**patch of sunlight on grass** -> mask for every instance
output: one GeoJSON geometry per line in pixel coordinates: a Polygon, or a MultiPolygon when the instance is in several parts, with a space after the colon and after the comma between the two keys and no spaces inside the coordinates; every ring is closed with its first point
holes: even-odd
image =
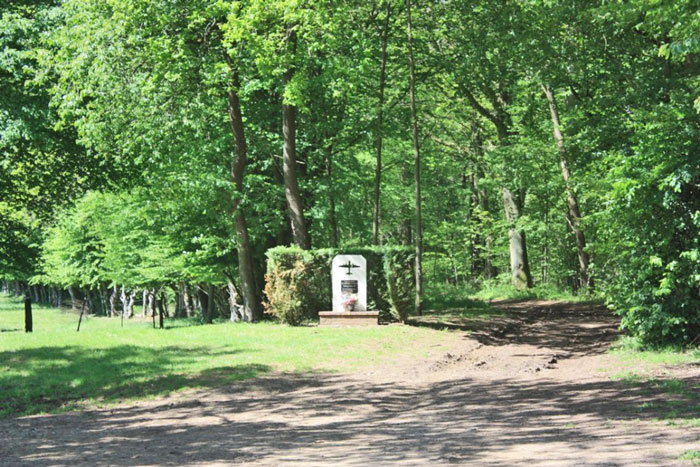
{"type": "Polygon", "coordinates": [[[626,362],[636,363],[661,364],[676,365],[690,363],[700,363],[700,349],[681,349],[673,347],[649,350],[650,349],[641,349],[638,343],[634,338],[626,337],[621,337],[611,348],[610,353],[616,356],[626,362]]]}

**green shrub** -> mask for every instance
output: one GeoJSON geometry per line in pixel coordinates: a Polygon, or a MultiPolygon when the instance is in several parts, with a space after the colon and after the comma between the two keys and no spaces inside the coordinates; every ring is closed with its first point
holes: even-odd
{"type": "Polygon", "coordinates": [[[413,309],[415,296],[415,253],[412,249],[391,247],[385,249],[384,260],[384,273],[386,280],[390,306],[390,312],[392,317],[404,323],[408,317],[409,312],[413,309]]]}
{"type": "Polygon", "coordinates": [[[380,310],[380,320],[405,319],[412,306],[414,283],[413,263],[415,256],[411,249],[402,247],[354,247],[335,249],[302,250],[297,247],[275,247],[266,252],[268,259],[265,290],[266,300],[264,305],[267,312],[282,321],[295,326],[306,320],[317,319],[319,311],[331,310],[332,304],[331,277],[331,264],[333,257],[339,254],[354,254],[361,255],[367,260],[367,276],[368,309],[380,310]]]}

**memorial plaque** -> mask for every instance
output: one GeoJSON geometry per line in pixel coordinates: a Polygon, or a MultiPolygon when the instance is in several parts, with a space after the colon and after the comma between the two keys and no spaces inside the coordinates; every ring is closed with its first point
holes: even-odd
{"type": "Polygon", "coordinates": [[[333,312],[342,312],[346,311],[346,302],[350,301],[354,301],[354,311],[367,311],[367,286],[366,279],[367,275],[366,264],[366,260],[360,255],[339,255],[333,258],[331,271],[332,279],[332,288],[333,312]]]}
{"type": "Polygon", "coordinates": [[[356,280],[341,280],[341,292],[344,294],[350,293],[353,294],[357,294],[358,292],[358,281],[356,280]]]}

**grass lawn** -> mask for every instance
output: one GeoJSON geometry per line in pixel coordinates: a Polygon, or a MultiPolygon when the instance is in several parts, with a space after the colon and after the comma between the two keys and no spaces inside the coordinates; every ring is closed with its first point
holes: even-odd
{"type": "Polygon", "coordinates": [[[121,329],[119,319],[89,317],[83,321],[80,332],[76,332],[77,314],[34,305],[34,333],[24,334],[24,315],[22,301],[0,294],[0,417],[69,410],[88,404],[109,404],[127,400],[143,399],[191,388],[213,387],[258,376],[271,371],[294,372],[333,372],[354,370],[396,357],[422,356],[427,349],[459,338],[458,334],[405,326],[385,326],[366,328],[291,327],[272,323],[222,323],[210,325],[195,325],[185,320],[168,320],[164,330],[152,329],[150,321],[130,320],[121,329]]]}

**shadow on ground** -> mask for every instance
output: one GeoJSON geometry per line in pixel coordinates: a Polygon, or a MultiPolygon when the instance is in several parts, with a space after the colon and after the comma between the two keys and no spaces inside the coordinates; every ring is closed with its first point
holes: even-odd
{"type": "MultiPolygon", "coordinates": [[[[576,384],[548,381],[499,380],[486,382],[467,379],[452,380],[419,387],[391,384],[371,384],[337,376],[285,374],[257,379],[198,394],[185,401],[155,403],[149,406],[11,420],[0,426],[0,458],[16,464],[104,464],[117,465],[258,462],[276,464],[281,462],[363,464],[374,462],[464,463],[499,459],[513,448],[520,453],[517,462],[548,460],[556,464],[595,461],[595,457],[581,458],[583,452],[612,459],[619,454],[633,464],[641,449],[648,450],[667,436],[662,430],[639,431],[635,426],[660,414],[638,409],[644,403],[664,396],[661,392],[653,393],[654,387],[630,387],[621,382],[605,381],[576,384]],[[619,429],[626,422],[632,429],[619,429]]],[[[697,439],[688,431],[689,443],[697,439]]]]}
{"type": "Polygon", "coordinates": [[[244,350],[222,350],[214,353],[210,348],[198,348],[171,346],[156,349],[145,346],[122,345],[103,349],[93,349],[75,346],[56,346],[0,352],[0,361],[5,368],[0,368],[0,418],[15,414],[34,414],[63,408],[68,410],[84,399],[97,398],[106,402],[115,402],[124,399],[149,397],[187,388],[216,387],[239,380],[256,377],[270,370],[268,366],[256,364],[245,364],[213,368],[192,374],[178,368],[193,363],[197,355],[206,354],[212,356],[219,354],[233,355],[244,350]]]}
{"type": "MultiPolygon", "coordinates": [[[[301,373],[269,375],[267,367],[246,365],[216,368],[191,378],[182,376],[150,377],[205,350],[173,347],[149,355],[149,349],[127,346],[87,355],[85,349],[45,348],[23,354],[0,353],[0,360],[16,358],[32,366],[15,381],[0,374],[0,392],[10,386],[18,389],[38,385],[47,392],[43,376],[60,367],[83,379],[58,381],[59,394],[101,391],[111,397],[156,395],[165,390],[197,386],[216,388],[158,401],[143,401],[131,407],[2,420],[0,424],[0,465],[168,465],[254,463],[276,465],[292,463],[358,465],[400,463],[427,465],[454,463],[480,465],[674,465],[684,451],[698,448],[700,408],[691,391],[700,386],[700,374],[691,371],[673,381],[674,394],[658,380],[645,382],[612,381],[603,376],[584,375],[574,381],[538,376],[481,377],[478,373],[460,373],[457,365],[448,377],[419,381],[408,377],[388,382],[356,376],[301,373]],[[679,429],[660,424],[672,409],[674,422],[685,426],[679,429]],[[221,387],[235,378],[241,381],[221,387]]],[[[509,312],[470,329],[469,338],[501,350],[512,344],[531,346],[574,355],[603,354],[617,335],[617,321],[601,306],[530,301],[525,307],[517,303],[498,304],[509,312]]]]}
{"type": "Polygon", "coordinates": [[[452,329],[466,331],[473,338],[483,345],[498,346],[513,344],[527,344],[535,347],[556,349],[568,355],[592,355],[604,353],[620,334],[619,327],[619,319],[602,305],[593,303],[576,303],[552,301],[529,301],[494,301],[490,305],[501,312],[484,317],[473,317],[466,313],[447,313],[430,315],[411,319],[409,324],[437,329],[452,329]]]}

